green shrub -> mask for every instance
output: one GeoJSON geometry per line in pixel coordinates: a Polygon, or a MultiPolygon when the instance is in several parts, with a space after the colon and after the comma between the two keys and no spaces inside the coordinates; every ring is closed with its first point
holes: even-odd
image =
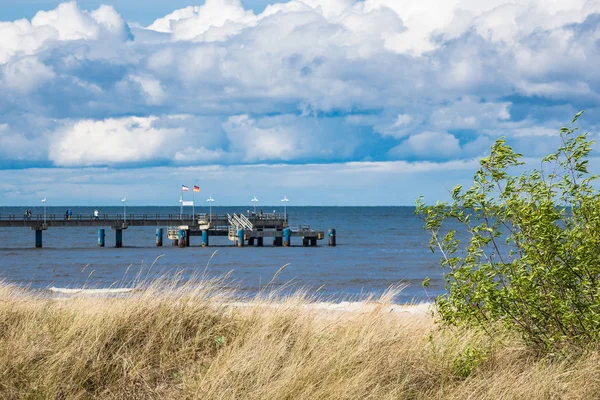
{"type": "Polygon", "coordinates": [[[562,348],[566,345],[584,346],[597,344],[600,337],[600,195],[591,183],[598,177],[587,172],[588,159],[593,143],[585,132],[580,134],[575,124],[582,112],[574,117],[571,126],[560,129],[561,148],[543,159],[540,169],[515,175],[516,171],[523,169],[522,155],[517,153],[500,138],[492,147],[490,155],[481,160],[471,188],[464,190],[460,185],[454,188],[451,202],[425,206],[421,198],[417,202],[417,212],[425,222],[425,229],[431,233],[431,248],[442,252],[441,265],[447,269],[445,274],[446,294],[435,299],[442,321],[451,325],[471,324],[487,329],[499,322],[521,333],[528,342],[547,350],[562,348]]]}

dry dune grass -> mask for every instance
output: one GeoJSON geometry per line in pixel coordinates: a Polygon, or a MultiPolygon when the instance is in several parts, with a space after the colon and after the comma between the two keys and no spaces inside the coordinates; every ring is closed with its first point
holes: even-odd
{"type": "Polygon", "coordinates": [[[157,285],[146,290],[118,298],[74,296],[62,301],[32,295],[6,285],[0,286],[0,399],[79,399],[94,398],[117,399],[355,399],[359,398],[428,399],[504,398],[508,399],[597,398],[600,393],[600,352],[591,352],[569,359],[538,358],[517,340],[506,336],[493,342],[476,332],[438,331],[428,313],[405,313],[390,302],[390,295],[360,306],[349,304],[347,308],[315,306],[304,296],[277,300],[264,296],[246,304],[237,303],[226,293],[207,283],[180,289],[163,290],[157,285]]]}

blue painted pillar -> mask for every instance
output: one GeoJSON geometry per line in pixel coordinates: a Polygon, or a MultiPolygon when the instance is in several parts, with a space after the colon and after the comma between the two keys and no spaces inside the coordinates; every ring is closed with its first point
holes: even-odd
{"type": "Polygon", "coordinates": [[[98,232],[98,246],[101,247],[105,247],[105,229],[99,229],[98,232]]]}
{"type": "Polygon", "coordinates": [[[202,233],[202,247],[208,247],[209,245],[209,235],[208,230],[203,230],[202,233]]]}
{"type": "Polygon", "coordinates": [[[156,231],[156,246],[158,247],[162,247],[163,245],[163,229],[161,228],[157,228],[156,231]]]}
{"type": "Polygon", "coordinates": [[[185,248],[186,244],[185,234],[185,230],[181,230],[181,228],[178,232],[178,244],[180,248],[185,248]]]}
{"type": "Polygon", "coordinates": [[[334,229],[329,229],[328,234],[328,242],[329,246],[334,247],[336,246],[336,230],[334,229]]]}
{"type": "Polygon", "coordinates": [[[116,229],[115,234],[116,242],[115,246],[118,248],[121,248],[123,243],[123,238],[122,240],[123,234],[123,230],[121,229],[116,229]]]}
{"type": "Polygon", "coordinates": [[[238,234],[238,238],[237,243],[238,247],[244,247],[244,231],[243,229],[239,229],[237,233],[238,234]]]}
{"type": "Polygon", "coordinates": [[[38,248],[42,248],[42,230],[37,230],[36,228],[35,233],[35,247],[38,248]]]}
{"type": "Polygon", "coordinates": [[[291,243],[291,229],[289,228],[285,228],[283,231],[283,245],[286,247],[290,247],[291,243]]]}

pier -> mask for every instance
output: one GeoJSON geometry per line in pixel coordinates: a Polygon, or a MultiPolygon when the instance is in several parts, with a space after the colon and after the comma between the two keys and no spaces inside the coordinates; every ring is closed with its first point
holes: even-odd
{"type": "MultiPolygon", "coordinates": [[[[29,228],[35,232],[35,248],[43,248],[43,231],[54,228],[98,227],[98,247],[105,247],[106,227],[115,232],[115,247],[123,247],[123,232],[131,227],[156,227],[156,246],[163,246],[164,236],[175,246],[183,248],[191,246],[191,237],[201,237],[200,245],[204,247],[209,246],[210,237],[227,236],[234,246],[241,247],[250,246],[263,247],[266,240],[276,247],[291,247],[293,237],[301,238],[302,246],[309,247],[317,246],[317,241],[325,239],[325,232],[312,229],[307,225],[289,226],[287,214],[233,214],[225,215],[209,214],[186,215],[180,214],[129,214],[124,218],[124,214],[104,214],[96,216],[75,214],[68,218],[63,215],[51,214],[47,215],[39,214],[27,216],[17,215],[0,215],[0,228],[29,228]]],[[[329,246],[336,246],[336,229],[330,229],[327,234],[329,246]]]]}

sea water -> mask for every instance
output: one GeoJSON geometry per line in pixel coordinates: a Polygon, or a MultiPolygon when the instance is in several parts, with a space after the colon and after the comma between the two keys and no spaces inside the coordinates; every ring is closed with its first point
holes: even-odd
{"type": "MultiPolygon", "coordinates": [[[[151,280],[161,276],[178,274],[181,279],[202,275],[213,278],[226,277],[225,284],[236,287],[241,295],[252,296],[268,284],[271,289],[285,287],[286,292],[301,289],[330,298],[362,298],[370,294],[379,295],[392,285],[407,285],[397,297],[398,302],[429,301],[443,292],[442,270],[439,265],[440,256],[429,249],[429,236],[423,229],[423,222],[414,214],[414,207],[287,207],[290,225],[306,224],[317,230],[337,229],[337,247],[327,247],[327,238],[318,242],[318,247],[302,247],[302,238],[292,236],[292,247],[272,247],[269,239],[265,238],[265,247],[236,247],[225,237],[210,237],[210,247],[201,248],[201,237],[192,237],[190,248],[173,247],[165,234],[163,247],[155,247],[156,227],[131,227],[123,231],[123,248],[115,248],[114,232],[106,227],[106,248],[97,247],[98,227],[52,227],[43,232],[43,249],[34,249],[34,232],[27,228],[0,228],[0,279],[36,290],[54,288],[77,289],[82,287],[101,288],[130,287],[137,278],[151,280]],[[431,278],[429,287],[423,289],[422,282],[427,277],[431,278]]],[[[65,207],[47,207],[46,213],[61,219],[67,208],[71,208],[74,214],[92,215],[94,209],[99,209],[100,214],[123,214],[123,207],[65,207]]],[[[128,207],[127,214],[179,214],[179,207],[128,207]]],[[[0,207],[0,215],[22,215],[28,208],[36,215],[44,212],[39,207],[0,207]]],[[[213,214],[246,213],[250,206],[234,207],[212,207],[213,214]]],[[[282,207],[262,206],[263,211],[283,213],[282,207]]],[[[196,213],[209,213],[204,207],[195,209],[196,213]]]]}

